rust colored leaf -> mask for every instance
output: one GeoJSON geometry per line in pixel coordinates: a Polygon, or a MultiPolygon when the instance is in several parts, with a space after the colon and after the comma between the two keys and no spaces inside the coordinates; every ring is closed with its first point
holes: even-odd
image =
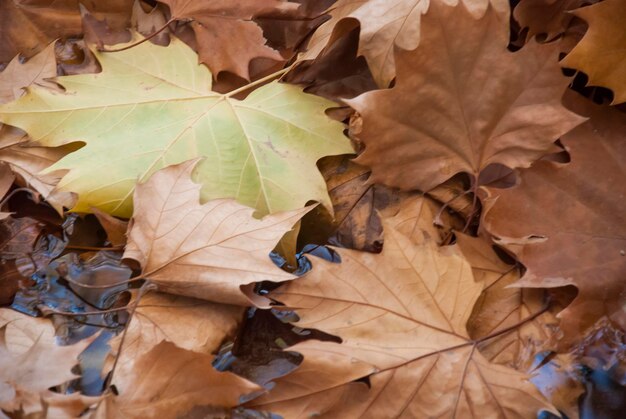
{"type": "Polygon", "coordinates": [[[248,65],[253,58],[263,57],[282,62],[282,56],[275,50],[265,45],[266,41],[260,28],[252,19],[259,16],[283,13],[297,9],[297,5],[279,0],[224,0],[216,1],[202,0],[159,0],[169,6],[173,18],[179,20],[191,20],[191,25],[196,36],[198,52],[201,62],[207,64],[215,78],[223,71],[229,71],[247,80],[250,78],[248,65]]]}
{"type": "Polygon", "coordinates": [[[475,179],[488,165],[498,163],[511,168],[526,167],[549,151],[558,137],[582,122],[582,118],[561,106],[561,97],[569,81],[562,74],[557,62],[559,50],[554,44],[540,45],[532,42],[516,53],[507,51],[508,29],[493,8],[489,8],[484,16],[477,20],[462,6],[451,7],[434,2],[422,20],[422,37],[419,47],[413,51],[398,50],[396,54],[398,73],[397,83],[392,89],[369,92],[348,101],[363,117],[363,129],[359,137],[367,146],[356,162],[373,168],[371,181],[410,190],[428,191],[458,173],[468,173],[475,179]]]}
{"type": "MultiPolygon", "coordinates": [[[[82,34],[79,6],[79,0],[3,0],[0,4],[0,62],[8,61],[18,54],[23,54],[28,57],[32,56],[56,38],[82,34]]],[[[94,0],[80,0],[80,3],[93,13],[98,19],[106,19],[111,26],[117,29],[124,29],[128,24],[133,0],[109,0],[105,2],[94,0]]]]}
{"type": "Polygon", "coordinates": [[[131,33],[124,28],[117,30],[113,30],[105,19],[101,20],[97,18],[80,3],[79,6],[84,34],[84,41],[89,44],[94,44],[101,48],[105,45],[111,45],[129,42],[131,38],[131,33]]]}
{"type": "Polygon", "coordinates": [[[305,366],[318,364],[328,366],[315,372],[325,378],[319,381],[310,376],[294,382],[288,376],[279,380],[272,393],[251,403],[256,408],[263,407],[289,417],[320,413],[313,401],[322,392],[333,392],[341,385],[370,374],[371,389],[365,396],[346,401],[333,416],[370,418],[406,416],[411,417],[481,417],[498,412],[500,417],[532,417],[541,409],[553,411],[536,389],[527,381],[525,375],[491,362],[484,358],[465,330],[472,308],[482,289],[482,285],[474,281],[470,267],[455,246],[439,248],[425,235],[419,245],[385,222],[385,244],[381,255],[340,249],[341,265],[316,259],[308,275],[273,292],[272,296],[296,311],[301,320],[296,323],[301,328],[315,328],[342,338],[342,344],[310,340],[289,348],[304,354],[305,366]],[[299,399],[301,404],[289,403],[299,399]]]}
{"type": "Polygon", "coordinates": [[[574,16],[568,12],[581,6],[582,5],[596,0],[524,0],[519,3],[513,11],[513,16],[519,23],[522,28],[528,28],[527,38],[531,38],[536,35],[545,35],[547,40],[551,40],[564,32],[568,27],[574,16]]]}
{"type": "Polygon", "coordinates": [[[559,314],[565,337],[563,344],[571,343],[600,318],[606,316],[622,327],[626,327],[626,308],[623,303],[626,292],[626,215],[622,209],[626,193],[626,185],[622,181],[626,170],[624,166],[626,121],[622,112],[588,104],[586,111],[591,119],[561,139],[571,155],[571,163],[561,164],[540,160],[532,168],[521,173],[519,185],[507,190],[488,189],[489,196],[497,198],[484,217],[484,226],[505,245],[515,246],[517,255],[528,270],[518,285],[528,287],[555,287],[574,284],[580,292],[572,304],[559,314]]]}
{"type": "Polygon", "coordinates": [[[249,285],[255,282],[267,280],[277,282],[293,279],[294,276],[277,268],[268,256],[279,240],[310,208],[272,214],[258,220],[253,217],[254,209],[242,205],[231,199],[216,199],[201,205],[199,201],[201,185],[191,182],[191,173],[198,159],[163,169],[155,174],[146,183],[137,185],[134,199],[135,209],[128,235],[128,243],[124,256],[138,261],[141,265],[143,278],[151,280],[163,291],[221,303],[250,305],[252,298],[256,304],[267,304],[266,299],[252,294],[249,285]],[[239,288],[248,285],[245,293],[239,288]]]}
{"type": "Polygon", "coordinates": [[[605,0],[603,2],[573,11],[574,15],[584,19],[589,25],[588,31],[580,42],[561,62],[562,66],[585,72],[589,78],[588,85],[607,87],[612,90],[614,95],[612,104],[626,103],[626,50],[624,46],[626,42],[626,31],[623,26],[626,19],[626,4],[621,0],[605,0]]]}

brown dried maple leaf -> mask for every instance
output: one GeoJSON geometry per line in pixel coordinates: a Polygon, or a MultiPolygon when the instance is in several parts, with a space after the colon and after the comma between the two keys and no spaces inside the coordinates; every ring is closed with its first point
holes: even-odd
{"type": "MultiPolygon", "coordinates": [[[[62,212],[64,206],[71,207],[73,199],[71,194],[53,190],[61,177],[58,173],[42,175],[41,172],[66,154],[70,148],[66,147],[51,148],[47,147],[26,147],[30,139],[24,132],[16,128],[0,124],[0,160],[8,163],[14,173],[19,176],[19,182],[26,186],[32,187],[44,197],[58,212],[62,212]]],[[[54,84],[45,79],[57,76],[57,65],[55,57],[55,46],[53,42],[25,63],[21,63],[17,55],[0,74],[0,104],[9,102],[22,96],[25,88],[34,85],[42,85],[53,88],[54,84]]]]}
{"type": "Polygon", "coordinates": [[[191,25],[196,37],[198,52],[201,62],[207,64],[215,78],[223,71],[229,71],[247,80],[250,78],[248,65],[253,58],[263,57],[282,62],[282,56],[275,50],[267,46],[262,30],[252,19],[259,16],[284,13],[296,10],[298,5],[279,0],[158,0],[170,7],[173,19],[182,20],[191,20],[191,25]]]}
{"type": "Polygon", "coordinates": [[[125,374],[115,375],[113,381],[119,392],[118,396],[109,395],[99,406],[95,417],[102,418],[177,418],[199,405],[208,405],[223,408],[231,408],[239,405],[240,397],[262,389],[261,387],[229,372],[219,372],[212,366],[213,356],[182,349],[169,342],[163,341],[149,351],[140,356],[132,370],[125,374]]]}
{"type": "Polygon", "coordinates": [[[55,342],[54,326],[48,319],[33,318],[11,310],[2,308],[0,312],[0,409],[9,412],[22,410],[27,414],[42,411],[41,398],[54,395],[47,389],[76,378],[75,374],[70,371],[78,362],[77,356],[91,343],[92,339],[87,339],[70,346],[58,346],[55,342]]]}
{"type": "Polygon", "coordinates": [[[563,143],[570,153],[572,162],[565,164],[539,160],[532,168],[521,172],[518,186],[506,190],[489,189],[490,200],[484,218],[484,226],[506,246],[515,245],[518,258],[528,269],[518,285],[528,287],[552,287],[575,285],[579,291],[577,298],[560,314],[565,346],[575,340],[601,317],[605,316],[626,329],[626,307],[624,301],[626,294],[626,215],[622,208],[626,196],[626,185],[623,181],[626,168],[623,157],[626,153],[626,120],[622,112],[588,104],[587,113],[591,119],[562,138],[563,143]]]}
{"type": "Polygon", "coordinates": [[[295,278],[295,276],[279,269],[269,258],[269,254],[280,239],[311,207],[268,215],[261,219],[253,218],[254,209],[240,204],[232,199],[216,199],[200,205],[200,185],[191,181],[191,172],[199,160],[193,160],[165,168],[155,173],[146,183],[136,185],[134,199],[134,210],[124,257],[138,261],[142,268],[142,277],[155,283],[161,291],[222,303],[241,305],[266,304],[266,299],[252,293],[250,284],[265,280],[279,282],[295,278]]]}
{"type": "MultiPolygon", "coordinates": [[[[504,262],[493,249],[491,241],[483,237],[471,237],[457,232],[456,237],[457,243],[463,254],[470,264],[476,281],[482,284],[484,289],[474,308],[468,323],[468,331],[470,336],[475,339],[487,336],[504,328],[515,325],[536,313],[542,312],[546,307],[547,297],[543,289],[508,287],[520,279],[519,267],[504,262]]],[[[482,343],[478,347],[483,355],[490,361],[511,367],[521,371],[528,371],[536,354],[542,351],[552,349],[552,339],[558,330],[558,322],[552,311],[545,311],[539,316],[508,333],[482,343]]]]}
{"type": "Polygon", "coordinates": [[[513,16],[519,23],[522,28],[528,28],[527,37],[529,39],[536,35],[544,34],[547,40],[553,39],[566,30],[574,16],[568,12],[594,0],[526,0],[520,2],[513,11],[513,16]]]}
{"type": "MultiPolygon", "coordinates": [[[[197,299],[160,293],[148,293],[140,298],[137,306],[134,310],[122,347],[117,348],[120,352],[116,374],[124,374],[133,370],[140,357],[163,341],[172,342],[179,348],[206,354],[210,354],[216,352],[223,340],[229,335],[233,335],[239,323],[243,317],[243,307],[212,303],[197,299]]],[[[111,343],[112,348],[116,346],[121,342],[121,336],[117,336],[111,343]]],[[[134,299],[129,305],[136,304],[134,299]]]]}
{"type": "Polygon", "coordinates": [[[355,161],[372,168],[372,182],[408,189],[428,191],[460,172],[469,173],[475,180],[486,166],[497,163],[511,168],[526,167],[549,151],[558,137],[584,120],[561,105],[561,97],[568,83],[557,63],[559,48],[553,44],[542,45],[532,42],[516,53],[508,52],[508,29],[491,6],[484,16],[477,20],[461,5],[452,7],[433,2],[421,22],[422,36],[419,47],[413,51],[397,51],[397,83],[393,88],[366,93],[347,102],[363,116],[363,130],[357,137],[365,143],[366,149],[355,161]]]}
{"type": "Polygon", "coordinates": [[[588,31],[580,42],[561,62],[564,67],[571,68],[585,72],[589,78],[588,85],[601,86],[611,89],[614,94],[612,105],[626,102],[626,47],[626,31],[624,23],[626,19],[626,3],[622,0],[606,0],[597,4],[579,9],[572,13],[585,20],[589,25],[588,31]]]}
{"type": "MultiPolygon", "coordinates": [[[[326,11],[332,17],[317,30],[311,38],[305,58],[311,59],[319,55],[324,47],[336,41],[349,26],[342,26],[346,19],[355,19],[359,21],[361,27],[358,55],[365,56],[375,80],[380,87],[387,87],[396,74],[394,51],[396,46],[409,50],[415,49],[420,41],[420,17],[427,11],[432,0],[340,0],[326,11]]],[[[509,4],[504,0],[449,0],[445,3],[456,4],[460,1],[468,7],[473,15],[477,17],[482,15],[489,4],[494,5],[501,15],[502,23],[508,26],[509,4]]]]}
{"type": "Polygon", "coordinates": [[[385,223],[385,246],[381,254],[336,249],[342,260],[340,265],[316,259],[312,270],[303,278],[292,282],[272,293],[272,297],[295,309],[300,319],[295,325],[305,328],[315,328],[340,337],[343,343],[309,340],[289,348],[304,354],[304,360],[299,375],[280,378],[271,393],[249,403],[252,408],[271,410],[289,417],[328,413],[321,409],[332,409],[333,417],[379,418],[384,417],[483,417],[498,412],[499,417],[532,417],[541,409],[553,410],[524,375],[506,367],[491,363],[480,354],[475,342],[469,338],[465,327],[472,308],[482,289],[482,285],[474,281],[470,267],[455,246],[438,248],[431,239],[423,236],[420,244],[399,232],[389,223],[385,223]],[[371,386],[370,391],[342,389],[357,392],[349,399],[337,394],[341,386],[368,375],[371,386]],[[328,397],[341,398],[342,404],[328,405],[328,397]]]}
{"type": "Polygon", "coordinates": [[[79,8],[79,1],[99,19],[106,18],[109,25],[117,29],[127,28],[130,17],[133,0],[109,0],[105,2],[94,0],[2,0],[0,4],[0,62],[10,61],[15,55],[20,54],[30,57],[52,41],[58,38],[74,35],[81,35],[82,29],[79,8]]]}

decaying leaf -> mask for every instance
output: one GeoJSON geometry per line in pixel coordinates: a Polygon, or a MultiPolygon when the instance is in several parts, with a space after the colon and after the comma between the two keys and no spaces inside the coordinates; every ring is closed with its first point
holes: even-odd
{"type": "Polygon", "coordinates": [[[135,192],[136,206],[128,236],[128,243],[124,256],[138,261],[142,268],[142,276],[156,284],[163,291],[223,303],[248,306],[252,299],[262,306],[267,299],[252,294],[249,285],[255,282],[267,280],[277,282],[293,279],[295,276],[279,269],[269,258],[269,254],[283,235],[308,211],[311,207],[266,216],[257,220],[253,216],[254,209],[241,205],[230,199],[213,200],[201,205],[199,199],[201,186],[191,181],[191,174],[198,160],[168,167],[157,172],[145,183],[138,185],[135,192]],[[247,286],[245,293],[239,288],[247,286]]]}
{"type": "Polygon", "coordinates": [[[340,385],[368,375],[371,387],[367,395],[348,401],[335,413],[335,417],[481,417],[498,412],[499,417],[533,417],[542,409],[554,411],[520,372],[487,361],[467,334],[466,327],[473,306],[482,291],[482,285],[474,281],[470,267],[455,246],[438,248],[426,235],[419,245],[385,222],[385,244],[381,255],[340,249],[341,264],[336,264],[316,259],[308,275],[273,292],[272,297],[296,311],[300,319],[296,324],[303,328],[315,328],[342,338],[341,344],[309,340],[289,348],[303,354],[307,366],[307,359],[329,367],[315,374],[334,378],[317,380],[310,376],[295,383],[290,379],[278,380],[273,392],[250,403],[256,408],[263,407],[287,416],[319,413],[315,405],[307,402],[311,395],[334,390],[340,385]],[[302,397],[299,404],[288,403],[302,397]]]}
{"type": "Polygon", "coordinates": [[[243,102],[211,91],[212,75],[205,67],[197,64],[197,54],[174,37],[167,49],[147,42],[127,51],[112,53],[94,53],[103,67],[102,73],[62,77],[55,79],[67,90],[63,93],[41,88],[30,88],[28,94],[0,109],[0,120],[26,130],[34,140],[45,146],[56,146],[78,141],[86,142],[86,146],[67,156],[46,171],[69,170],[58,185],[59,190],[79,193],[78,202],[72,210],[86,212],[93,206],[115,215],[129,217],[132,210],[132,194],[137,181],[143,181],[160,168],[202,156],[204,160],[196,169],[195,178],[203,184],[202,199],[233,197],[242,203],[257,208],[261,214],[300,208],[312,199],[331,207],[322,177],[315,168],[315,163],[321,156],[352,153],[349,141],[343,134],[343,125],[328,118],[323,111],[333,103],[304,93],[298,87],[274,82],[255,90],[243,102]],[[146,62],[159,63],[147,67],[146,62]]]}
{"type": "Polygon", "coordinates": [[[131,373],[116,375],[113,381],[119,392],[118,396],[111,395],[101,403],[96,417],[105,418],[153,418],[174,419],[187,412],[196,406],[206,405],[229,408],[237,406],[240,402],[240,398],[253,392],[263,390],[259,386],[229,372],[219,372],[212,366],[213,356],[179,348],[172,343],[163,341],[148,352],[141,355],[131,373]]]}
{"type": "MultiPolygon", "coordinates": [[[[428,9],[432,0],[340,0],[328,9],[331,19],[322,25],[313,35],[305,58],[313,58],[318,55],[327,44],[334,41],[333,32],[344,19],[355,19],[359,21],[361,27],[358,55],[363,55],[367,60],[375,80],[380,88],[387,87],[395,75],[395,67],[394,50],[396,46],[403,49],[412,50],[416,48],[420,41],[420,18],[428,9]]],[[[507,26],[509,7],[508,2],[501,0],[460,0],[471,10],[472,14],[477,17],[485,13],[485,9],[491,4],[498,10],[503,25],[507,26]]],[[[447,4],[458,4],[459,0],[444,0],[447,4]]]]}
{"type": "Polygon", "coordinates": [[[8,61],[18,54],[32,56],[52,41],[58,38],[67,36],[78,35],[82,33],[79,8],[78,4],[81,3],[99,19],[106,18],[109,24],[116,28],[125,28],[129,22],[132,0],[110,0],[103,2],[96,0],[33,0],[3,0],[0,4],[0,62],[8,61]]]}
{"type": "Polygon", "coordinates": [[[626,43],[626,30],[623,25],[626,20],[626,4],[621,0],[606,0],[600,3],[578,9],[573,14],[583,19],[590,25],[588,31],[580,42],[561,62],[562,66],[585,72],[589,78],[588,85],[607,87],[612,90],[614,95],[612,104],[626,103],[626,51],[623,47],[626,43]]]}
{"type": "Polygon", "coordinates": [[[42,410],[41,398],[50,394],[49,388],[76,378],[75,374],[71,372],[72,367],[78,363],[78,356],[87,346],[92,341],[88,339],[70,346],[58,346],[55,342],[54,328],[49,320],[38,318],[33,318],[11,310],[2,308],[0,312],[0,409],[11,412],[22,409],[26,414],[37,412],[42,410]]]}
{"type": "Polygon", "coordinates": [[[560,101],[568,82],[557,64],[559,49],[553,44],[542,45],[532,42],[516,53],[507,51],[508,29],[493,8],[489,8],[484,16],[477,20],[461,5],[452,7],[433,2],[421,22],[422,36],[419,47],[413,51],[396,51],[398,75],[394,88],[366,93],[347,102],[363,116],[363,130],[357,137],[365,143],[365,151],[356,159],[357,163],[373,168],[371,181],[408,190],[417,189],[428,191],[460,172],[468,173],[475,179],[488,165],[498,163],[511,168],[526,167],[549,151],[558,137],[582,122],[582,118],[564,108],[560,101]],[[459,32],[463,33],[462,37],[454,36],[459,32]]]}
{"type": "Polygon", "coordinates": [[[298,5],[280,0],[256,0],[208,1],[186,0],[158,0],[170,7],[171,13],[174,18],[184,20],[191,20],[191,24],[196,37],[200,60],[208,65],[215,76],[224,71],[229,71],[244,78],[249,80],[249,62],[254,58],[263,57],[279,61],[283,60],[282,56],[275,50],[265,45],[266,41],[260,28],[252,19],[259,16],[283,13],[297,9],[298,5]]]}
{"type": "Polygon", "coordinates": [[[527,38],[531,38],[536,35],[545,35],[546,40],[551,40],[565,31],[570,23],[574,16],[568,12],[594,0],[525,0],[518,3],[513,12],[513,16],[519,23],[522,28],[528,28],[527,38]]]}
{"type": "Polygon", "coordinates": [[[561,139],[571,155],[571,162],[566,164],[540,161],[521,173],[519,186],[504,190],[490,189],[489,193],[496,203],[485,214],[484,225],[504,246],[515,244],[518,258],[528,269],[518,285],[528,287],[555,287],[574,284],[580,292],[572,304],[559,314],[562,329],[565,335],[563,344],[571,343],[600,318],[605,316],[626,329],[626,309],[624,302],[626,283],[623,279],[626,274],[626,216],[622,209],[626,193],[626,186],[622,180],[626,170],[624,166],[626,121],[622,112],[589,105],[587,111],[591,119],[561,139]]]}

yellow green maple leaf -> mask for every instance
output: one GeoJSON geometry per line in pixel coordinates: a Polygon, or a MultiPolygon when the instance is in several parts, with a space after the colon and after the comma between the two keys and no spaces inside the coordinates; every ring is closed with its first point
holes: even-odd
{"type": "Polygon", "coordinates": [[[68,170],[56,188],[80,195],[73,211],[88,212],[90,207],[96,207],[115,215],[127,217],[132,214],[132,196],[136,184],[145,180],[161,168],[197,157],[203,157],[194,174],[194,180],[202,184],[201,195],[202,200],[231,197],[266,214],[298,208],[313,199],[332,209],[324,181],[315,164],[322,156],[353,153],[350,142],[343,134],[344,125],[325,116],[325,110],[335,104],[325,99],[304,93],[301,88],[275,81],[255,90],[244,100],[233,99],[232,94],[219,94],[211,90],[212,76],[206,67],[198,63],[197,55],[180,40],[174,38],[167,48],[146,42],[128,50],[112,53],[93,51],[102,67],[102,73],[59,77],[54,80],[66,90],[61,92],[38,86],[33,87],[20,99],[0,107],[0,121],[23,129],[39,144],[50,147],[76,142],[84,142],[85,146],[63,158],[46,171],[68,170]]]}

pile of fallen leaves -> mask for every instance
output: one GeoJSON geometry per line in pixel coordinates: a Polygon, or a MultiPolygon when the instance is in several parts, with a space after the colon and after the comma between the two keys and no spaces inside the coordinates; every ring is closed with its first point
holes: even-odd
{"type": "Polygon", "coordinates": [[[626,0],[135,0],[0,0],[0,305],[0,418],[253,418],[322,416],[332,418],[453,418],[618,417],[626,408],[626,107],[626,0]]]}

